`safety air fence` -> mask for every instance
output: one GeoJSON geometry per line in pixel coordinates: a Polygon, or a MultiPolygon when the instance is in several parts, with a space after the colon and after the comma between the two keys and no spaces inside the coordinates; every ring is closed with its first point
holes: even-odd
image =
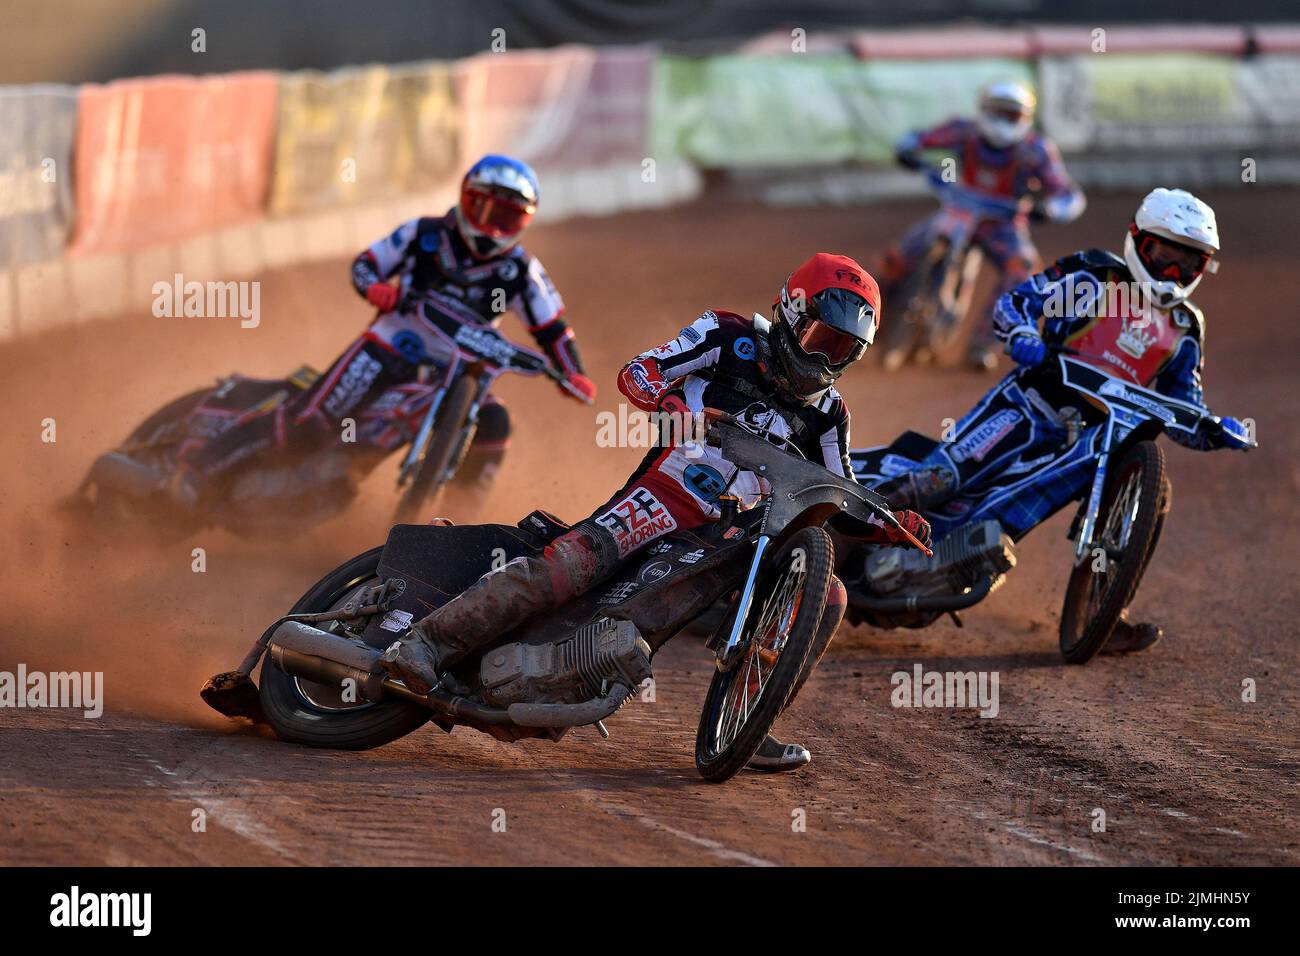
{"type": "Polygon", "coordinates": [[[1041,127],[1059,143],[1073,172],[1086,186],[1140,189],[1155,183],[1275,185],[1300,181],[1300,26],[964,29],[806,35],[798,29],[758,38],[724,54],[684,55],[650,47],[578,47],[485,53],[465,60],[299,72],[147,77],[97,85],[0,87],[0,341],[146,307],[158,281],[231,282],[268,269],[351,254],[408,218],[450,207],[462,169],[485,152],[507,152],[534,164],[542,184],[541,221],[667,206],[697,197],[709,170],[771,202],[853,201],[908,193],[916,181],[891,167],[892,145],[904,132],[973,110],[977,88],[992,79],[1021,78],[1039,90],[1041,127]]]}

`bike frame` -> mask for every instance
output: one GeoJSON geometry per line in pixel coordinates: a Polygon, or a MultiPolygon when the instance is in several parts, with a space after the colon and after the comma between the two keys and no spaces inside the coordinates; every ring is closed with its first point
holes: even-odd
{"type": "Polygon", "coordinates": [[[1091,363],[1061,353],[1058,358],[1064,383],[1106,412],[1106,419],[1102,428],[1092,483],[1082,512],[1075,544],[1075,562],[1082,560],[1093,549],[1096,525],[1107,478],[1109,458],[1139,426],[1157,421],[1161,429],[1194,434],[1204,419],[1217,420],[1205,406],[1172,398],[1114,377],[1091,363]]]}
{"type": "MultiPolygon", "coordinates": [[[[450,356],[433,396],[399,468],[398,487],[404,486],[418,467],[431,440],[439,411],[451,386],[467,371],[477,374],[477,390],[458,443],[463,444],[476,422],[482,402],[498,377],[508,372],[532,376],[544,374],[580,397],[585,398],[568,386],[564,377],[541,353],[513,343],[494,327],[487,325],[472,325],[460,319],[420,305],[427,329],[446,346],[450,356]]],[[[452,461],[460,457],[458,447],[452,461]]]]}
{"type": "MultiPolygon", "coordinates": [[[[737,603],[736,614],[726,641],[715,651],[718,670],[725,670],[733,664],[741,647],[745,624],[752,606],[763,562],[774,544],[789,533],[809,524],[820,524],[838,512],[862,521],[877,518],[899,531],[901,526],[882,497],[851,480],[839,478],[824,467],[793,456],[746,429],[735,417],[707,409],[704,416],[711,421],[709,441],[721,445],[723,456],[738,467],[764,477],[772,487],[760,506],[764,509],[754,550],[737,603]],[[718,429],[717,422],[729,427],[718,429]]],[[[931,551],[904,530],[912,544],[928,555],[931,551]]]]}
{"type": "Polygon", "coordinates": [[[939,324],[948,327],[970,302],[960,302],[961,295],[971,296],[983,257],[973,240],[978,227],[985,221],[1010,221],[1020,214],[1019,202],[988,196],[968,187],[946,180],[937,169],[930,169],[925,173],[929,186],[941,203],[933,225],[934,236],[932,242],[942,241],[947,244],[941,265],[942,280],[937,291],[940,308],[939,324]]]}

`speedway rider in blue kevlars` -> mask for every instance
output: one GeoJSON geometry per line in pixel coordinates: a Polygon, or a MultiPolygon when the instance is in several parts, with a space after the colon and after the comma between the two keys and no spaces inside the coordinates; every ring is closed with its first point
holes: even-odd
{"type": "MultiPolygon", "coordinates": [[[[1015,540],[1083,493],[1092,478],[1092,461],[1086,458],[1063,469],[1052,464],[1092,432],[1076,393],[1066,388],[1048,354],[1061,349],[1115,377],[1180,400],[1201,404],[1205,317],[1188,299],[1207,271],[1215,271],[1219,240],[1214,212],[1207,204],[1184,190],[1157,188],[1145,197],[1129,225],[1122,257],[1101,249],[1072,253],[1004,295],[995,306],[996,334],[1018,367],[991,390],[953,428],[950,436],[915,466],[877,486],[893,507],[943,514],[945,507],[968,507],[973,493],[979,498],[964,520],[996,519],[1015,540]]],[[[1239,420],[1223,417],[1220,427],[1185,434],[1170,429],[1170,438],[1196,450],[1251,447],[1250,433],[1239,420]]],[[[1106,649],[1110,651],[1140,650],[1158,641],[1160,628],[1121,619],[1106,649]]]]}
{"type": "MultiPolygon", "coordinates": [[[[370,325],[308,390],[268,412],[232,428],[180,458],[172,493],[176,499],[193,506],[220,473],[254,453],[275,444],[285,450],[337,436],[340,423],[390,390],[414,380],[422,364],[438,365],[445,345],[430,323],[435,315],[471,326],[497,325],[504,311],[515,311],[573,391],[561,387],[562,395],[594,399],[595,386],[587,377],[571,330],[564,319],[564,304],[542,264],[518,243],[538,207],[538,178],[527,164],[505,156],[487,155],[474,164],[464,176],[459,203],[443,216],[410,220],[360,253],[350,267],[354,289],[379,311],[370,325]]],[[[479,412],[477,433],[457,479],[471,485],[489,480],[503,457],[511,429],[507,408],[490,395],[479,412]]]]}

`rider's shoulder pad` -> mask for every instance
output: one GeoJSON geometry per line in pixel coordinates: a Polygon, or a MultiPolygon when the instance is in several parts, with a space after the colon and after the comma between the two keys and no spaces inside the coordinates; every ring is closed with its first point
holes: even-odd
{"type": "Polygon", "coordinates": [[[1202,311],[1189,300],[1185,300],[1169,310],[1171,317],[1176,326],[1184,330],[1199,342],[1203,342],[1205,326],[1205,319],[1202,311]]]}

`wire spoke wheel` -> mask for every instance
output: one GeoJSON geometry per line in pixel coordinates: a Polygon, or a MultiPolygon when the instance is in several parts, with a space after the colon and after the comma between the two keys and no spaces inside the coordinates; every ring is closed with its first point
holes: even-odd
{"type": "Polygon", "coordinates": [[[1125,607],[1132,601],[1156,542],[1167,503],[1169,485],[1162,451],[1151,441],[1142,441],[1130,448],[1120,460],[1103,496],[1093,549],[1076,563],[1067,585],[1060,623],[1060,648],[1063,658],[1069,663],[1085,663],[1104,647],[1125,607]]]}
{"type": "Polygon", "coordinates": [[[696,767],[705,779],[717,783],[730,778],[748,762],[787,703],[807,661],[824,609],[833,563],[833,551],[829,537],[819,528],[807,528],[796,533],[777,555],[769,560],[756,585],[754,600],[742,629],[741,645],[730,668],[714,672],[704,704],[696,742],[696,767]]]}
{"type": "MultiPolygon", "coordinates": [[[[289,675],[280,669],[269,653],[263,659],[259,684],[261,705],[268,722],[280,738],[296,743],[335,749],[367,749],[387,743],[415,730],[431,718],[431,712],[417,704],[393,700],[378,702],[345,698],[342,688],[289,675]]],[[[328,574],[300,599],[290,613],[314,613],[338,608],[361,588],[379,580],[378,567],[383,548],[379,547],[356,557],[328,574]]],[[[332,621],[325,629],[333,630],[340,625],[332,621]]]]}

